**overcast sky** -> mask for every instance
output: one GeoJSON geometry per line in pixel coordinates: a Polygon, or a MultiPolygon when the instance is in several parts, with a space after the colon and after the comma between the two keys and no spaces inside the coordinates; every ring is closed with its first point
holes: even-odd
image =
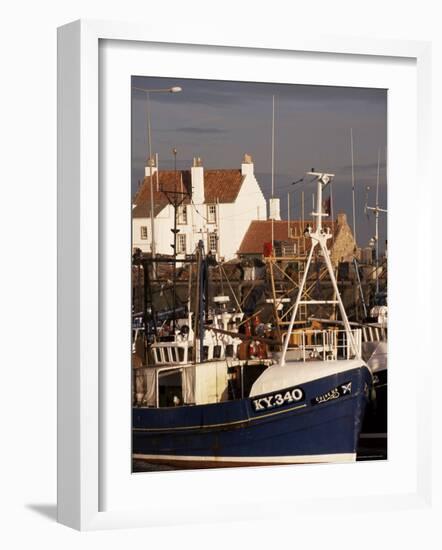
{"type": "MultiPolygon", "coordinates": [[[[380,175],[380,207],[387,208],[386,165],[387,117],[387,90],[374,89],[216,81],[146,77],[132,77],[132,86],[153,89],[181,86],[181,93],[152,93],[150,105],[153,152],[159,154],[160,169],[173,169],[173,148],[177,149],[177,167],[189,169],[194,155],[202,158],[204,168],[240,168],[244,153],[252,154],[256,176],[267,199],[271,193],[271,150],[272,96],[275,95],[275,195],[281,198],[281,218],[287,219],[287,193],[291,194],[291,219],[299,218],[301,210],[301,190],[305,193],[305,213],[311,213],[313,186],[306,181],[293,187],[292,182],[302,177],[305,172],[312,169],[336,173],[333,186],[334,212],[345,211],[352,225],[351,161],[350,130],[353,129],[356,200],[356,228],[358,244],[363,247],[374,234],[374,217],[367,218],[364,212],[368,185],[368,204],[373,206],[375,201],[378,150],[381,154],[380,175]]],[[[143,178],[147,152],[146,102],[144,93],[132,90],[132,192],[136,190],[139,180],[143,178]]],[[[380,243],[386,240],[386,216],[382,214],[380,229],[380,243]]]]}

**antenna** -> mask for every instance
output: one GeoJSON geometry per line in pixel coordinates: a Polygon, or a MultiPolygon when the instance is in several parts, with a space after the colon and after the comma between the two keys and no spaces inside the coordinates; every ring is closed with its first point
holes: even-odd
{"type": "Polygon", "coordinates": [[[156,187],[157,193],[159,190],[159,156],[157,152],[155,155],[156,173],[156,187]]]}
{"type": "MultiPolygon", "coordinates": [[[[304,191],[302,191],[301,194],[301,229],[303,235],[304,233],[304,209],[304,191]]],[[[304,252],[305,254],[305,236],[303,239],[303,244],[304,252]]]]}
{"type": "Polygon", "coordinates": [[[332,225],[332,230],[333,238],[332,236],[333,241],[332,242],[334,241],[335,228],[334,223],[335,225],[334,210],[333,191],[333,177],[330,182],[330,214],[332,225]]]}
{"type": "Polygon", "coordinates": [[[287,224],[288,238],[290,238],[290,194],[288,191],[287,196],[287,210],[288,208],[287,224]]]}
{"type": "Polygon", "coordinates": [[[365,191],[366,191],[365,200],[364,212],[367,216],[367,219],[369,219],[368,202],[369,196],[370,186],[366,186],[365,191]]]}
{"type": "MultiPolygon", "coordinates": [[[[274,196],[274,157],[275,135],[275,94],[272,97],[272,133],[271,156],[271,199],[272,208],[274,208],[273,202],[274,196]]],[[[272,212],[271,221],[271,232],[272,254],[274,247],[274,216],[272,212]]]]}
{"type": "Polygon", "coordinates": [[[352,211],[353,231],[353,235],[355,242],[355,244],[357,240],[356,235],[356,228],[355,205],[355,189],[354,166],[354,160],[353,137],[353,131],[352,127],[350,132],[351,150],[351,162],[352,184],[352,211]]]}
{"type": "Polygon", "coordinates": [[[271,157],[271,193],[272,199],[274,196],[274,153],[275,131],[275,95],[273,95],[272,98],[272,134],[271,157]]]}
{"type": "Polygon", "coordinates": [[[365,209],[367,213],[372,210],[375,214],[375,255],[376,277],[376,293],[380,292],[379,291],[379,277],[378,273],[379,267],[379,216],[380,212],[387,213],[387,210],[379,207],[379,194],[380,172],[380,150],[378,150],[377,174],[376,191],[376,199],[375,206],[373,207],[366,205],[365,209]]]}
{"type": "Polygon", "coordinates": [[[379,204],[379,189],[380,171],[380,148],[378,151],[377,174],[376,193],[376,206],[380,205],[379,204]]]}

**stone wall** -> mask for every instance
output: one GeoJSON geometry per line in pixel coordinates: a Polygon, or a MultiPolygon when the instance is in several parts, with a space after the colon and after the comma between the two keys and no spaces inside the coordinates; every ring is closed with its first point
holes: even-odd
{"type": "Polygon", "coordinates": [[[355,255],[358,260],[360,255],[360,250],[356,248],[356,244],[353,235],[352,231],[347,221],[347,217],[345,213],[339,213],[337,217],[337,226],[335,231],[331,253],[331,260],[334,265],[341,261],[352,261],[355,255]]]}

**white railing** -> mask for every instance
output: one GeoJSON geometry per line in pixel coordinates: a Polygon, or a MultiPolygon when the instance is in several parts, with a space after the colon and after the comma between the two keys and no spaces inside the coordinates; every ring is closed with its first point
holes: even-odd
{"type": "Polygon", "coordinates": [[[387,327],[380,324],[378,325],[374,325],[368,324],[370,325],[362,325],[362,336],[364,342],[370,342],[387,341],[387,327]]]}
{"type": "MultiPolygon", "coordinates": [[[[351,359],[361,355],[362,339],[362,333],[361,329],[355,329],[351,331],[356,349],[356,354],[345,330],[329,329],[323,330],[305,329],[292,332],[288,347],[288,352],[296,352],[297,358],[302,361],[315,360],[321,360],[325,361],[343,359],[351,359]]],[[[283,341],[287,333],[283,333],[283,341]]]]}
{"type": "MultiPolygon", "coordinates": [[[[171,365],[175,364],[184,365],[193,361],[193,342],[185,341],[183,342],[160,342],[153,344],[152,349],[153,359],[155,365],[171,365]]],[[[226,344],[220,341],[216,343],[209,343],[204,345],[204,358],[200,358],[205,361],[215,361],[236,358],[238,353],[238,343],[226,344]]],[[[196,342],[197,350],[197,357],[199,363],[199,338],[196,342]]]]}
{"type": "Polygon", "coordinates": [[[157,343],[152,346],[152,352],[155,365],[170,364],[186,364],[191,359],[188,355],[189,346],[187,342],[180,343],[172,342],[160,342],[162,343],[157,343]]]}

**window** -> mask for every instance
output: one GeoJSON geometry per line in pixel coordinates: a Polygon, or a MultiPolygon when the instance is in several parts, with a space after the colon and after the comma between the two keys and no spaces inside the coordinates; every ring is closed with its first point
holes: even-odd
{"type": "Polygon", "coordinates": [[[177,223],[180,224],[185,225],[188,223],[187,218],[187,206],[185,205],[181,205],[178,207],[177,218],[177,223]]]}
{"type": "Polygon", "coordinates": [[[208,238],[208,250],[213,254],[217,254],[217,241],[218,241],[216,233],[209,233],[208,238]]]}
{"type": "Polygon", "coordinates": [[[140,229],[140,236],[142,240],[147,240],[148,236],[147,230],[147,226],[141,226],[140,229]]]}
{"type": "Polygon", "coordinates": [[[186,235],[184,234],[178,234],[177,237],[177,251],[176,249],[177,254],[186,254],[186,235]]]}
{"type": "Polygon", "coordinates": [[[183,379],[181,371],[175,369],[173,370],[164,371],[158,374],[158,401],[160,407],[170,407],[183,405],[183,379]]]}
{"type": "Polygon", "coordinates": [[[207,213],[208,223],[216,223],[216,206],[215,204],[211,204],[207,206],[207,213]]]}

